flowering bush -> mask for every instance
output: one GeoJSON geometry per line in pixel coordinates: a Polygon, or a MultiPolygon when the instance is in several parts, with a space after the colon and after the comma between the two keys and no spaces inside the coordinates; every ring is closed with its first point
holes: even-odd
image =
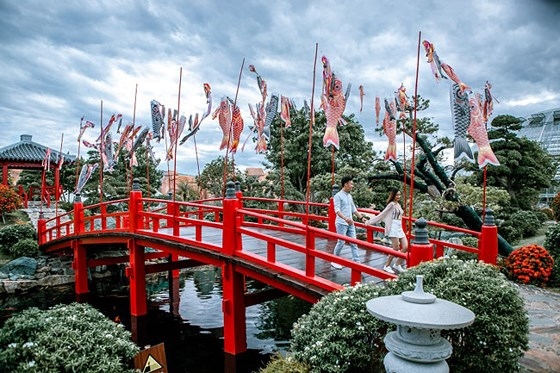
{"type": "Polygon", "coordinates": [[[522,300],[515,287],[493,266],[478,262],[441,258],[409,269],[395,280],[386,282],[386,288],[381,288],[373,284],[358,285],[327,295],[314,305],[310,312],[298,320],[292,331],[291,349],[296,359],[311,366],[310,372],[373,372],[384,371],[381,362],[386,352],[383,341],[385,334],[396,326],[378,320],[367,312],[365,302],[375,297],[400,294],[404,291],[415,290],[416,275],[424,275],[424,289],[440,298],[457,303],[472,310],[477,317],[470,327],[442,332],[442,336],[449,340],[453,348],[453,354],[447,361],[452,372],[517,372],[520,368],[518,361],[528,347],[528,319],[522,300]]]}
{"type": "Polygon", "coordinates": [[[552,272],[554,260],[545,248],[535,244],[531,244],[513,251],[507,258],[505,262],[509,277],[516,281],[526,284],[533,284],[538,286],[542,286],[547,283],[552,272]]]}
{"type": "Polygon", "coordinates": [[[382,339],[385,335],[388,325],[375,318],[366,310],[365,302],[379,295],[381,288],[374,285],[363,285],[359,284],[327,295],[312,307],[309,313],[301,317],[294,325],[292,331],[291,350],[297,360],[311,366],[310,372],[316,373],[360,371],[368,371],[375,359],[379,360],[383,358],[385,351],[382,339]]]}
{"type": "Polygon", "coordinates": [[[0,332],[0,365],[4,371],[18,373],[54,373],[63,372],[114,373],[133,372],[131,361],[139,349],[130,339],[130,333],[120,324],[115,324],[90,305],[74,303],[70,305],[58,305],[45,311],[33,307],[27,309],[7,320],[0,332]]]}

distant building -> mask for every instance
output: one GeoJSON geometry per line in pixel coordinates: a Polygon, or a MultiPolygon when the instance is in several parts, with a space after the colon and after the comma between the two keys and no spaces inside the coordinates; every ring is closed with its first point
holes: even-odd
{"type": "MultiPolygon", "coordinates": [[[[185,183],[194,190],[198,190],[198,185],[197,185],[195,176],[180,174],[175,174],[172,170],[164,173],[161,184],[160,191],[162,194],[167,195],[172,194],[174,185],[178,189],[180,184],[185,183]],[[174,180],[174,175],[176,175],[176,180],[174,180]]],[[[204,193],[206,192],[204,189],[202,198],[206,198],[204,193]]]]}
{"type": "MultiPolygon", "coordinates": [[[[522,129],[518,132],[518,136],[523,137],[536,142],[553,157],[560,161],[560,108],[557,108],[532,114],[522,122],[522,129]]],[[[552,187],[542,191],[540,197],[542,205],[549,205],[552,200],[560,191],[560,186],[552,186],[552,187]]],[[[557,170],[554,180],[560,183],[560,170],[557,170]]]]}
{"type": "Polygon", "coordinates": [[[259,182],[262,181],[264,181],[266,178],[267,174],[262,168],[254,167],[247,167],[245,173],[246,171],[247,176],[251,176],[256,177],[259,182]]]}

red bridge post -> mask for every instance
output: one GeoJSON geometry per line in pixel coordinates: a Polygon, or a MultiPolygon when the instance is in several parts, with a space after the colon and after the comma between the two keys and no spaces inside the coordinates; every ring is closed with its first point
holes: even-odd
{"type": "Polygon", "coordinates": [[[332,195],[329,202],[328,217],[328,230],[332,232],[336,232],[336,224],[335,226],[336,214],[334,208],[334,201],[333,197],[337,194],[340,189],[338,185],[334,184],[332,188],[332,195]]]}
{"type": "Polygon", "coordinates": [[[38,244],[40,245],[46,242],[46,220],[44,219],[44,215],[42,211],[39,214],[39,218],[37,223],[38,239],[38,244]]]}
{"type": "Polygon", "coordinates": [[[481,228],[481,236],[479,242],[479,260],[485,263],[496,265],[497,261],[498,251],[498,231],[494,221],[493,211],[491,209],[487,209],[485,215],[484,222],[481,228]]]}
{"type": "MultiPolygon", "coordinates": [[[[75,292],[78,296],[89,293],[88,282],[87,253],[87,248],[83,245],[79,243],[81,242],[77,239],[72,242],[73,256],[73,260],[72,267],[75,273],[75,292]]],[[[74,201],[74,234],[78,236],[85,231],[83,202],[81,201],[81,197],[79,193],[76,193],[74,201]]]]}
{"type": "Polygon", "coordinates": [[[411,241],[409,255],[409,259],[408,266],[411,267],[415,266],[425,261],[429,261],[433,260],[433,249],[428,239],[428,230],[426,229],[427,221],[423,218],[419,218],[421,219],[416,220],[414,233],[415,235],[415,239],[411,241]]]}
{"type": "MultiPolygon", "coordinates": [[[[130,267],[127,268],[126,273],[129,278],[130,288],[130,308],[132,316],[142,316],[147,314],[147,300],[146,291],[145,268],[145,248],[137,244],[136,239],[132,238],[128,243],[129,255],[129,263],[130,267]]],[[[136,233],[139,227],[139,214],[142,210],[142,194],[138,179],[134,179],[132,190],[130,194],[129,211],[130,232],[136,233]]]]}
{"type": "MultiPolygon", "coordinates": [[[[244,287],[244,279],[243,275],[235,271],[234,265],[230,262],[226,261],[222,267],[222,281],[223,295],[222,308],[224,320],[224,353],[235,355],[246,351],[246,327],[245,310],[244,287]]],[[[235,198],[235,184],[231,181],[227,183],[226,195],[223,201],[223,230],[222,249],[224,254],[234,256],[237,249],[237,241],[235,232],[236,228],[236,211],[239,205],[239,201],[235,198]]]]}

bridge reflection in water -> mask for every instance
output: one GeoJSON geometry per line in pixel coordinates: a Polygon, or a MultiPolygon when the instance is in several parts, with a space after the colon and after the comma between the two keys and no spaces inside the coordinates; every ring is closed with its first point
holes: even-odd
{"type": "MultiPolygon", "coordinates": [[[[224,352],[235,356],[247,350],[246,321],[246,308],[289,294],[311,303],[332,291],[340,289],[346,284],[365,282],[378,283],[395,276],[381,270],[386,255],[391,254],[406,259],[409,267],[441,255],[445,246],[478,254],[480,260],[495,263],[497,255],[497,227],[486,223],[479,232],[429,222],[429,225],[470,235],[479,240],[479,248],[474,248],[427,238],[426,221],[404,218],[403,225],[416,224],[415,232],[405,228],[411,241],[409,254],[397,253],[373,240],[374,233],[382,228],[356,224],[364,233],[364,239],[346,239],[357,244],[360,249],[362,259],[359,264],[349,260],[349,252],[344,252],[345,257],[334,256],[332,252],[337,239],[346,238],[335,233],[333,204],[308,203],[299,201],[284,201],[245,197],[229,183],[225,198],[191,202],[183,202],[143,198],[136,181],[130,198],[84,207],[79,199],[75,202],[73,211],[68,213],[66,222],[60,216],[55,219],[39,221],[38,230],[40,248],[46,252],[73,255],[77,295],[88,293],[88,268],[113,263],[128,263],[126,272],[130,285],[130,307],[132,328],[138,341],[142,340],[142,321],[147,313],[146,274],[168,271],[171,279],[179,278],[179,269],[208,265],[220,268],[222,288],[222,311],[224,330],[224,352]],[[91,253],[105,246],[118,246],[129,251],[127,255],[116,258],[91,259],[91,253]],[[247,278],[268,285],[266,289],[256,292],[247,292],[247,278]],[[334,270],[329,262],[336,262],[344,266],[343,270],[334,270]]],[[[375,214],[374,210],[360,209],[362,213],[375,214]]]]}
{"type": "MultiPolygon", "coordinates": [[[[173,279],[175,287],[170,292],[167,288],[169,284],[167,276],[159,275],[148,282],[149,305],[146,317],[141,319],[141,328],[146,332],[142,345],[165,343],[169,372],[191,372],[204,373],[227,372],[256,372],[265,365],[273,354],[288,350],[291,326],[298,318],[310,309],[311,304],[292,297],[284,297],[246,308],[247,351],[234,357],[223,353],[223,331],[221,269],[209,266],[191,270],[182,271],[180,277],[173,279]]],[[[262,291],[266,286],[254,281],[247,281],[247,292],[262,291]]]]}

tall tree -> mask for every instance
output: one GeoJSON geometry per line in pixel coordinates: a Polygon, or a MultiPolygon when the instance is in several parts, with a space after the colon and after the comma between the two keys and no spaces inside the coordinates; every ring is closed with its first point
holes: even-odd
{"type": "MultiPolygon", "coordinates": [[[[224,167],[225,159],[222,155],[210,162],[206,164],[199,178],[197,176],[197,182],[202,188],[207,190],[212,196],[217,197],[224,196],[225,189],[224,176],[224,167]]],[[[236,167],[234,171],[234,162],[229,158],[225,172],[226,178],[226,182],[234,179],[240,181],[244,178],[242,172],[236,167]]]]}
{"type": "MultiPolygon", "coordinates": [[[[305,194],[307,188],[308,166],[309,133],[310,120],[306,111],[303,107],[299,110],[290,109],[291,127],[285,128],[281,119],[277,117],[271,127],[271,137],[266,158],[265,167],[274,170],[281,170],[282,163],[286,171],[284,178],[300,192],[305,194]]],[[[345,166],[364,171],[372,170],[376,153],[372,150],[373,144],[365,140],[364,131],[361,125],[355,119],[355,115],[351,114],[345,118],[348,124],[338,127],[340,150],[334,150],[334,168],[335,174],[341,168],[345,166]]],[[[322,141],[326,125],[326,116],[321,110],[315,113],[315,121],[312,129],[310,178],[325,173],[332,173],[333,165],[333,152],[332,147],[324,148],[322,141]]]]}
{"type": "MultiPolygon", "coordinates": [[[[517,132],[522,128],[520,119],[509,115],[499,115],[491,123],[491,128],[488,132],[488,136],[492,143],[492,148],[500,163],[500,166],[491,166],[487,168],[487,185],[499,187],[507,190],[511,198],[510,209],[531,210],[538,201],[539,194],[542,190],[551,186],[557,167],[553,158],[535,142],[522,137],[518,137],[517,132]]],[[[477,172],[471,178],[478,186],[483,184],[483,176],[482,172],[477,172]]]]}
{"type": "MultiPolygon", "coordinates": [[[[136,151],[136,156],[138,165],[132,167],[132,174],[130,167],[130,160],[128,152],[124,151],[119,154],[119,159],[112,172],[103,172],[103,201],[115,200],[127,197],[131,187],[131,181],[136,178],[139,180],[141,189],[144,197],[148,195],[148,184],[150,197],[158,194],[161,184],[163,175],[163,171],[157,169],[157,162],[147,155],[145,147],[142,144],[136,151]]],[[[88,205],[98,203],[100,195],[100,173],[98,169],[87,183],[82,192],[88,205]]],[[[98,151],[88,151],[89,158],[87,163],[98,163],[100,160],[98,151]]]]}

